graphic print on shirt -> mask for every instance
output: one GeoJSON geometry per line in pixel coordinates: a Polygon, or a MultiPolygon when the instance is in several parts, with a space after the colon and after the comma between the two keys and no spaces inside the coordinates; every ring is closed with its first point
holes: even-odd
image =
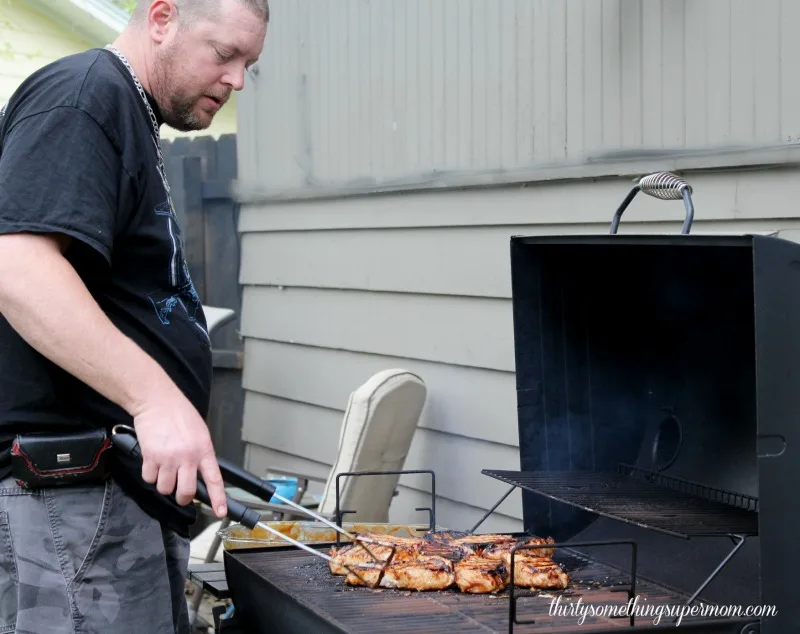
{"type": "Polygon", "coordinates": [[[201,303],[192,281],[187,265],[183,256],[182,242],[173,205],[169,196],[165,201],[156,206],[155,214],[165,220],[171,245],[171,255],[168,267],[168,276],[169,288],[164,290],[151,293],[148,296],[155,309],[159,321],[164,325],[169,325],[171,316],[174,310],[179,308],[183,310],[190,321],[208,338],[208,333],[201,323],[197,321],[197,313],[200,308],[201,303]]]}

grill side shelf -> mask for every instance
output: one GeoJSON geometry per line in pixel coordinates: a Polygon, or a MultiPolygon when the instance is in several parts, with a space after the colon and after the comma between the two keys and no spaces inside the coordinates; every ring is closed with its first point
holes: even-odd
{"type": "Polygon", "coordinates": [[[484,469],[483,474],[520,488],[582,509],[595,514],[685,539],[702,536],[724,536],[729,535],[754,536],[758,534],[758,500],[750,496],[711,488],[695,483],[665,476],[627,465],[620,465],[618,472],[588,472],[584,471],[538,472],[507,471],[484,469]]]}

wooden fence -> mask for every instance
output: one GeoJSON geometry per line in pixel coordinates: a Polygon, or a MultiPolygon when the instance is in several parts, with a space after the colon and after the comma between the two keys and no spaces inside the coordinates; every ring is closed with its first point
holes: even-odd
{"type": "Polygon", "coordinates": [[[203,305],[230,308],[236,312],[236,320],[216,330],[212,337],[214,379],[208,423],[218,455],[239,465],[243,465],[244,449],[241,434],[244,395],[242,385],[243,346],[239,336],[241,305],[241,289],[239,283],[240,249],[238,229],[238,206],[231,194],[231,185],[237,174],[236,135],[225,135],[216,140],[212,137],[182,138],[164,142],[164,157],[177,214],[183,235],[187,265],[203,305]]]}

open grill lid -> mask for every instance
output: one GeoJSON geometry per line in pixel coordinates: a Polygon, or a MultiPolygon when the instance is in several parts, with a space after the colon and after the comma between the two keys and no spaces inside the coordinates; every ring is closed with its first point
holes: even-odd
{"type": "Polygon", "coordinates": [[[690,186],[671,174],[642,178],[617,210],[608,235],[514,236],[510,242],[513,320],[521,472],[484,470],[485,474],[522,488],[524,528],[529,533],[551,535],[561,542],[618,530],[651,551],[651,570],[676,586],[689,573],[727,566],[723,594],[788,607],[793,605],[790,582],[800,565],[787,526],[795,526],[800,518],[794,483],[800,479],[800,463],[791,453],[800,440],[800,333],[800,244],[768,235],[689,234],[694,214],[690,186]],[[617,234],[621,215],[639,191],[665,199],[683,200],[687,215],[680,234],[617,234]],[[731,553],[699,546],[659,542],[658,533],[685,538],[731,535],[736,543],[731,553]],[[749,536],[761,539],[746,543],[733,566],[727,563],[749,536]]]}
{"type": "MultiPolygon", "coordinates": [[[[589,471],[609,474],[609,486],[624,463],[716,489],[758,497],[756,365],[770,362],[767,349],[756,357],[755,305],[768,311],[781,300],[768,280],[782,267],[775,259],[781,250],[787,267],[800,248],[779,239],[753,236],[575,236],[560,238],[512,238],[512,281],[519,436],[522,471],[589,471]]],[[[582,530],[592,518],[560,503],[525,496],[525,528],[567,539],[582,530]]],[[[703,530],[701,525],[680,532],[703,530]]]]}
{"type": "Polygon", "coordinates": [[[610,235],[522,236],[511,238],[511,268],[520,458],[522,472],[536,472],[536,495],[524,494],[525,530],[566,540],[584,530],[597,516],[583,512],[580,491],[592,495],[603,491],[600,474],[606,474],[605,489],[615,503],[600,510],[634,523],[644,485],[620,481],[620,472],[641,476],[643,469],[663,476],[646,489],[653,521],[678,535],[727,533],[756,534],[759,487],[758,436],[770,432],[786,438],[775,415],[797,411],[799,391],[763,379],[785,365],[784,341],[798,346],[793,324],[800,323],[800,300],[792,299],[792,287],[800,282],[800,246],[782,239],[755,235],[689,235],[693,213],[690,187],[675,176],[661,174],[643,178],[615,214],[610,235]],[[619,217],[639,190],[664,198],[683,199],[687,212],[681,235],[618,235],[619,217]],[[665,500],[680,495],[687,517],[682,519],[659,513],[657,491],[666,491],[665,500]],[[697,506],[703,509],[687,523],[695,499],[713,500],[697,506]],[[590,471],[595,485],[579,482],[590,471]],[[625,488],[637,491],[625,505],[625,488]]]}

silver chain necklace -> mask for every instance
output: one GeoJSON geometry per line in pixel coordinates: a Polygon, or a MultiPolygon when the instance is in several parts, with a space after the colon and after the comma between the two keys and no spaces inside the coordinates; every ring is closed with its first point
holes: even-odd
{"type": "Polygon", "coordinates": [[[160,137],[159,127],[157,119],[145,92],[132,67],[125,56],[113,45],[109,44],[104,48],[114,54],[123,64],[127,69],[140,95],[149,115],[153,131],[153,140],[157,156],[157,167],[171,204],[170,187],[167,179],[160,137]]]}

